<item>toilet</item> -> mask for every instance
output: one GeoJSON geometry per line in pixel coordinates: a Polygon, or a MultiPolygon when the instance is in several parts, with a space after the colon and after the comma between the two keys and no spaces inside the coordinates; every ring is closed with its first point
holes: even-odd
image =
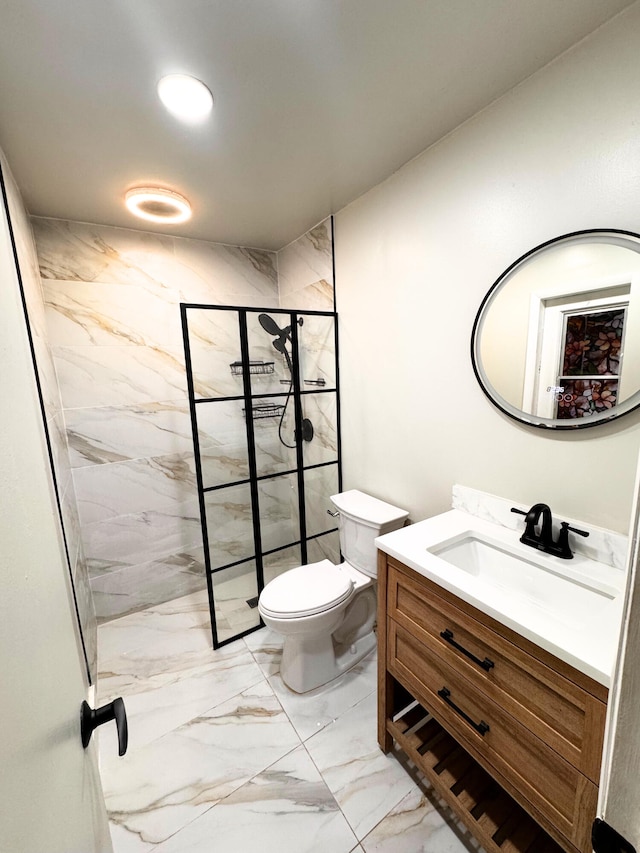
{"type": "Polygon", "coordinates": [[[375,544],[376,538],[403,526],[409,513],[357,490],[350,490],[330,497],[337,511],[339,531],[341,551],[346,561],[337,565],[327,560],[290,569],[267,584],[260,595],[258,608],[264,624],[285,637],[280,671],[283,682],[296,693],[305,693],[330,681],[356,664],[375,647],[377,554],[375,544]]]}

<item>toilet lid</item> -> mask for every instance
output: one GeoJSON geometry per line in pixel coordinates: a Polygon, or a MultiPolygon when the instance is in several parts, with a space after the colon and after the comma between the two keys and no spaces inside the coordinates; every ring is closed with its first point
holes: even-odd
{"type": "Polygon", "coordinates": [[[327,559],[319,562],[302,566],[285,572],[267,584],[260,595],[260,609],[275,616],[294,618],[323,612],[340,603],[351,595],[354,582],[327,559]]]}

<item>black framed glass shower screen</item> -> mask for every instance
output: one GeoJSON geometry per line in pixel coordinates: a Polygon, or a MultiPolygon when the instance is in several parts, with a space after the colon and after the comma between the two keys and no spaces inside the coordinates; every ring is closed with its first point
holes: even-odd
{"type": "Polygon", "coordinates": [[[329,497],[342,489],[337,314],[333,312],[283,310],[181,303],[181,311],[187,381],[207,583],[214,649],[262,627],[256,601],[265,584],[289,568],[327,558],[336,563],[340,558],[339,536],[334,519],[328,514],[329,497]]]}

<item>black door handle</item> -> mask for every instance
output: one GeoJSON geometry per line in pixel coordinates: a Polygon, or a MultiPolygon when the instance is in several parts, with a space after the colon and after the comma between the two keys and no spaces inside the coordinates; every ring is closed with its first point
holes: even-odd
{"type": "Polygon", "coordinates": [[[113,701],[97,709],[91,709],[87,702],[83,701],[81,708],[81,734],[83,747],[86,749],[89,743],[94,729],[103,724],[115,719],[118,734],[119,756],[123,756],[127,752],[128,740],[128,728],[126,712],[123,700],[119,697],[113,701]]]}

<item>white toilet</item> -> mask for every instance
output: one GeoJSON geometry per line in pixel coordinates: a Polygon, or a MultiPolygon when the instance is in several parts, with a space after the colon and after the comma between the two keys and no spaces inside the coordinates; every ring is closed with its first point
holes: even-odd
{"type": "Polygon", "coordinates": [[[402,527],[408,512],[356,490],[351,490],[330,497],[339,514],[340,545],[345,561],[337,566],[327,560],[290,569],[267,584],[260,595],[258,608],[265,625],[284,636],[281,676],[285,684],[296,693],[305,693],[330,681],[357,663],[375,647],[377,553],[375,545],[375,538],[402,527]]]}

